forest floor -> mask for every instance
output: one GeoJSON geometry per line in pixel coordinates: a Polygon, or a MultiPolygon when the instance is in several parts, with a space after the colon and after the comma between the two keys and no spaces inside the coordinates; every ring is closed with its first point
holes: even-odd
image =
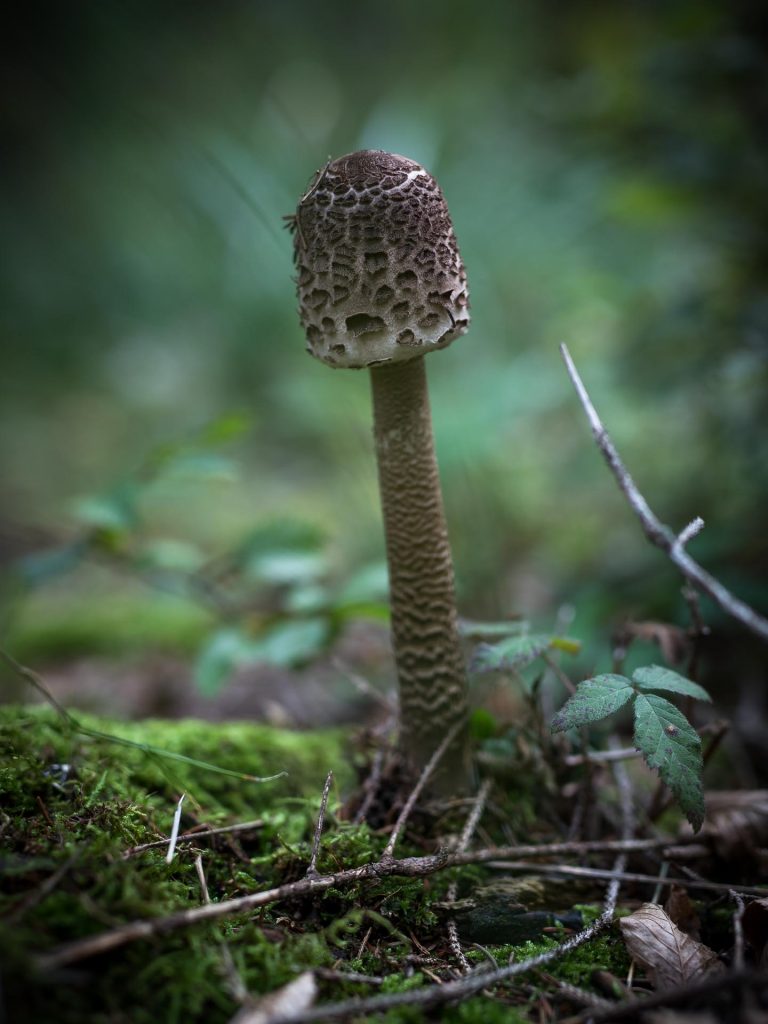
{"type": "MultiPolygon", "coordinates": [[[[745,787],[707,791],[706,824],[695,836],[652,773],[626,749],[613,760],[587,753],[578,738],[551,737],[530,703],[513,730],[493,736],[482,714],[475,721],[480,786],[474,794],[436,803],[398,775],[396,759],[382,753],[380,729],[342,727],[302,731],[254,723],[151,720],[131,723],[38,705],[0,708],[0,827],[3,839],[2,923],[3,1003],[7,1019],[68,1024],[198,1020],[245,1023],[334,1019],[484,1022],[638,1020],[707,1024],[717,1020],[757,1021],[768,1006],[768,792],[745,787]],[[173,814],[180,805],[179,838],[171,850],[173,814]]],[[[715,730],[703,729],[710,777],[717,785],[733,776],[715,730]]]]}

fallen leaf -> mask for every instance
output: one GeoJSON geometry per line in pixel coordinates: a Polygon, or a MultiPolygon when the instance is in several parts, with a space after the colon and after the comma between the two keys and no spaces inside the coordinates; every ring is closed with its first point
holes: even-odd
{"type": "Polygon", "coordinates": [[[768,898],[754,899],[745,908],[742,921],[744,936],[747,942],[752,948],[756,961],[761,968],[768,967],[768,898]]]}
{"type": "Polygon", "coordinates": [[[672,885],[664,909],[667,914],[674,924],[693,939],[699,941],[701,921],[686,889],[680,886],[672,885]]]}
{"type": "Polygon", "coordinates": [[[294,980],[266,995],[253,1004],[244,1007],[230,1020],[230,1024],[270,1024],[271,1021],[303,1012],[313,1004],[317,995],[317,984],[312,971],[305,971],[294,980]]]}
{"type": "Polygon", "coordinates": [[[689,655],[691,642],[685,631],[676,626],[665,623],[651,621],[639,622],[627,621],[617,633],[616,639],[626,646],[634,640],[638,640],[658,644],[665,661],[670,664],[682,664],[689,655]]]}
{"type": "Polygon", "coordinates": [[[698,980],[722,972],[725,968],[711,949],[691,938],[679,929],[660,906],[647,902],[637,911],[619,922],[622,933],[630,955],[644,967],[653,986],[658,989],[667,989],[698,980]]]}
{"type": "Polygon", "coordinates": [[[758,847],[768,845],[768,789],[747,791],[714,791],[705,794],[707,818],[702,835],[711,839],[717,853],[725,859],[753,860],[758,847]]]}

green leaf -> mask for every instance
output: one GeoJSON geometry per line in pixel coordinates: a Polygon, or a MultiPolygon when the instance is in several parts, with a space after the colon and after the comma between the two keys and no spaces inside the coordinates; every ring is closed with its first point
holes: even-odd
{"type": "Polygon", "coordinates": [[[233,460],[220,454],[201,452],[183,452],[168,460],[162,465],[159,479],[163,482],[192,479],[201,481],[216,480],[231,482],[237,480],[239,473],[239,468],[233,460]]]}
{"type": "Polygon", "coordinates": [[[664,783],[669,787],[695,831],[700,830],[704,815],[704,802],[701,779],[703,769],[700,738],[682,713],[666,699],[652,694],[638,694],[635,703],[635,743],[650,767],[656,769],[664,783]]]}
{"type": "Polygon", "coordinates": [[[372,603],[379,603],[387,600],[389,587],[387,565],[385,561],[377,561],[364,566],[349,579],[340,590],[334,603],[341,607],[349,604],[372,603]]]}
{"type": "Polygon", "coordinates": [[[642,690],[662,690],[680,694],[704,701],[711,701],[711,697],[702,687],[679,674],[667,668],[655,665],[638,668],[632,675],[633,682],[642,690]]]}
{"type": "Polygon", "coordinates": [[[204,426],[193,439],[191,443],[203,446],[217,446],[228,442],[250,430],[252,423],[251,417],[247,413],[239,412],[229,412],[204,426]]]}
{"type": "Polygon", "coordinates": [[[518,620],[497,621],[491,622],[459,619],[459,632],[461,636],[470,639],[482,639],[496,637],[501,637],[505,638],[527,632],[529,625],[527,621],[522,619],[518,620]]]}
{"type": "Polygon", "coordinates": [[[248,656],[249,662],[263,661],[276,665],[286,667],[305,662],[318,653],[324,646],[329,636],[329,624],[326,618],[315,617],[280,622],[251,644],[248,656]]]}
{"type": "Polygon", "coordinates": [[[512,636],[493,644],[485,643],[478,644],[474,651],[470,664],[470,671],[477,674],[515,668],[522,668],[531,663],[548,649],[551,643],[552,636],[544,634],[528,634],[521,636],[512,636]]]}
{"type": "Polygon", "coordinates": [[[327,560],[322,551],[324,536],[316,527],[303,522],[282,520],[265,524],[255,530],[233,554],[233,563],[242,570],[248,578],[264,583],[275,584],[310,583],[327,570],[327,560]]]}
{"type": "Polygon", "coordinates": [[[608,716],[626,704],[635,693],[629,679],[621,675],[613,674],[604,674],[581,682],[578,686],[576,692],[554,716],[551,727],[553,732],[565,731],[571,728],[580,727],[608,716]]]}
{"type": "Polygon", "coordinates": [[[77,502],[74,508],[74,515],[87,526],[117,534],[127,533],[136,526],[138,518],[136,501],[137,497],[136,489],[131,485],[127,485],[110,494],[85,497],[77,502]]]}
{"type": "Polygon", "coordinates": [[[204,564],[205,558],[203,554],[197,546],[186,541],[172,538],[158,538],[147,543],[142,550],[140,558],[141,563],[155,568],[181,572],[192,573],[198,570],[204,564]]]}
{"type": "Polygon", "coordinates": [[[550,642],[550,646],[554,649],[573,655],[580,653],[582,645],[580,640],[568,637],[553,636],[550,642]]]}
{"type": "Polygon", "coordinates": [[[238,630],[231,628],[216,630],[208,639],[199,654],[194,669],[194,680],[201,693],[206,696],[214,696],[235,667],[249,660],[252,646],[251,640],[238,630]]]}
{"type": "Polygon", "coordinates": [[[68,545],[36,552],[21,559],[15,564],[19,575],[25,584],[29,586],[38,586],[75,569],[81,562],[87,548],[80,540],[68,545]]]}

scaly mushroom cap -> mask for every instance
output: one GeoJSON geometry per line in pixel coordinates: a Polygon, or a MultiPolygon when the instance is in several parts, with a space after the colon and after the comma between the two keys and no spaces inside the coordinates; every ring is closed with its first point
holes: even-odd
{"type": "Polygon", "coordinates": [[[359,368],[410,359],[449,344],[466,331],[469,321],[466,275],[445,201],[436,180],[415,161],[382,151],[365,150],[339,158],[320,170],[296,209],[294,239],[301,321],[306,331],[310,353],[333,367],[359,368]]]}

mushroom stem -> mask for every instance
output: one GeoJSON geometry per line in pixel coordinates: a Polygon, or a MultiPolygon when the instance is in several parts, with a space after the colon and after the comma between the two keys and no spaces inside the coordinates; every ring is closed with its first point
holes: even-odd
{"type": "Polygon", "coordinates": [[[435,776],[433,788],[446,794],[464,788],[469,781],[467,676],[458,633],[453,568],[434,447],[424,357],[371,367],[375,441],[389,572],[392,636],[399,684],[401,748],[413,768],[421,769],[449,730],[459,722],[464,723],[435,776]]]}

